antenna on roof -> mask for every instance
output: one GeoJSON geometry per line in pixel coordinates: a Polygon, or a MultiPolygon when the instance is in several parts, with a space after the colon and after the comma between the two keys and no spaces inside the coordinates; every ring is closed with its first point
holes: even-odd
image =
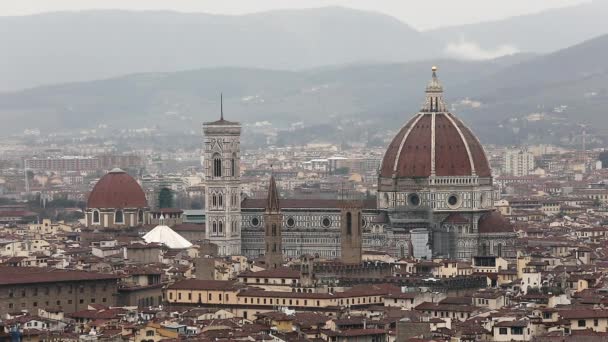
{"type": "Polygon", "coordinates": [[[223,93],[221,93],[220,96],[220,101],[221,109],[220,107],[221,113],[221,120],[224,120],[223,113],[223,93]]]}

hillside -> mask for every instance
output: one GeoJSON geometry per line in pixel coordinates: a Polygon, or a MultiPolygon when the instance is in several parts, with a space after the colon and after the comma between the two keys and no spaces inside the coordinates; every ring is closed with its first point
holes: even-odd
{"type": "Polygon", "coordinates": [[[494,72],[501,65],[508,64],[506,60],[481,62],[439,60],[401,64],[373,64],[321,68],[298,72],[235,68],[203,69],[169,73],[145,73],[104,80],[47,86],[11,93],[0,94],[0,119],[11,124],[0,126],[5,133],[26,128],[41,127],[44,131],[68,129],[93,128],[100,124],[118,127],[149,127],[156,125],[179,130],[217,117],[219,106],[219,93],[224,92],[224,106],[227,117],[249,123],[268,120],[277,125],[285,125],[298,121],[310,124],[333,122],[336,117],[397,116],[410,115],[417,110],[424,98],[424,88],[430,77],[430,65],[437,64],[441,66],[441,76],[448,86],[448,96],[454,95],[457,86],[494,72]]]}
{"type": "Polygon", "coordinates": [[[40,85],[107,78],[142,72],[164,72],[201,68],[232,67],[276,69],[298,69],[329,65],[340,65],[358,62],[404,62],[435,55],[440,51],[429,39],[396,19],[385,15],[336,7],[316,9],[268,12],[238,16],[181,13],[162,11],[155,12],[103,11],[61,12],[19,17],[0,17],[0,43],[2,47],[0,62],[0,90],[13,90],[40,85]]]}
{"type": "Polygon", "coordinates": [[[492,52],[507,47],[511,49],[524,52],[549,53],[581,42],[608,33],[608,21],[605,20],[608,13],[608,0],[596,0],[595,1],[574,6],[549,10],[538,13],[508,18],[503,20],[466,25],[441,28],[425,32],[444,47],[444,52],[453,57],[460,55],[473,57],[477,54],[468,47],[466,43],[478,45],[483,51],[492,52]]]}
{"type": "Polygon", "coordinates": [[[5,133],[36,127],[47,131],[93,128],[101,124],[116,128],[159,127],[176,131],[191,130],[202,122],[217,118],[220,92],[224,92],[226,116],[247,123],[269,121],[281,128],[300,120],[307,125],[339,125],[341,120],[356,119],[359,124],[374,128],[386,129],[402,123],[418,109],[423,100],[423,90],[430,76],[429,67],[436,64],[440,67],[439,75],[445,87],[447,100],[456,106],[456,111],[487,141],[511,141],[512,135],[508,130],[525,132],[534,124],[519,120],[514,124],[511,119],[524,117],[533,112],[546,112],[559,121],[536,122],[537,138],[543,128],[552,127],[557,138],[573,124],[584,123],[600,128],[608,126],[604,110],[608,104],[608,63],[603,59],[608,53],[608,34],[551,54],[538,56],[519,55],[487,61],[438,60],[397,64],[359,64],[341,67],[326,67],[297,72],[258,69],[228,68],[202,69],[168,73],[144,73],[103,80],[41,87],[12,93],[0,94],[0,117],[6,124],[0,128],[5,133]],[[461,102],[465,97],[479,102],[482,106],[471,106],[461,102]],[[556,115],[552,109],[561,106],[566,109],[556,115]]]}

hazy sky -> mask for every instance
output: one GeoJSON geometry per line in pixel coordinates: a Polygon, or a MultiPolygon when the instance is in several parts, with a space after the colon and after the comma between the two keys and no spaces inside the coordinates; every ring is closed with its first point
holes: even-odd
{"type": "Polygon", "coordinates": [[[535,12],[550,8],[561,7],[591,1],[589,0],[0,0],[0,16],[23,15],[52,11],[73,10],[100,9],[173,10],[187,12],[202,12],[222,14],[240,14],[264,11],[275,9],[304,8],[330,6],[342,6],[366,10],[373,10],[394,16],[418,29],[426,29],[435,27],[469,23],[492,20],[535,12]]]}

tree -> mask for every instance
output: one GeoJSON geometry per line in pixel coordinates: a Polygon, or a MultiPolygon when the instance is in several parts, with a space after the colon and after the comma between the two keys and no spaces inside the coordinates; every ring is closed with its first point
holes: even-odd
{"type": "Polygon", "coordinates": [[[350,170],[348,167],[340,167],[335,169],[334,174],[339,175],[345,175],[349,174],[350,170]]]}
{"type": "Polygon", "coordinates": [[[162,188],[159,193],[159,208],[173,208],[174,206],[174,196],[172,190],[167,188],[162,188]]]}

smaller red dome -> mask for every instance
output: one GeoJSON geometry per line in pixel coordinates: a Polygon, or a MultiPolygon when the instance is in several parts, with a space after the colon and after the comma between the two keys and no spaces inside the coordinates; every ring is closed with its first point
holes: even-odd
{"type": "Polygon", "coordinates": [[[121,169],[113,169],[98,181],[89,195],[87,203],[87,208],[143,208],[148,207],[144,192],[136,180],[121,169]]]}
{"type": "Polygon", "coordinates": [[[478,232],[483,234],[484,233],[513,233],[514,231],[513,227],[509,220],[504,217],[500,212],[495,210],[484,214],[481,216],[478,222],[478,232]]]}

